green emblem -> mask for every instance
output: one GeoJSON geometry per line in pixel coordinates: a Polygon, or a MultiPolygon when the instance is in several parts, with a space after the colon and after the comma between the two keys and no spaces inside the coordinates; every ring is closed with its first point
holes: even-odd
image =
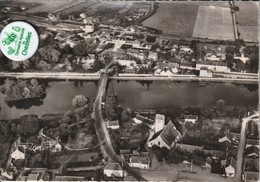
{"type": "Polygon", "coordinates": [[[13,33],[13,32],[10,34],[9,34],[5,32],[6,37],[7,36],[2,42],[4,46],[7,45],[9,45],[17,39],[17,34],[13,33]]]}
{"type": "Polygon", "coordinates": [[[8,54],[10,55],[14,54],[15,50],[11,47],[8,47],[8,54]]]}
{"type": "Polygon", "coordinates": [[[20,32],[21,28],[18,26],[14,26],[11,28],[17,32],[20,32]]]}

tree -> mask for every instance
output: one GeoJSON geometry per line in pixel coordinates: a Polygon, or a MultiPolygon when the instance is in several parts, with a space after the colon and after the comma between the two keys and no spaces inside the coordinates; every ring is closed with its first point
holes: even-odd
{"type": "Polygon", "coordinates": [[[217,106],[221,108],[223,108],[225,105],[225,101],[221,99],[217,101],[217,106]]]}
{"type": "Polygon", "coordinates": [[[98,71],[99,71],[104,68],[104,64],[100,61],[99,60],[95,60],[93,66],[93,71],[97,72],[98,71]]]}
{"type": "Polygon", "coordinates": [[[172,148],[169,152],[166,158],[166,159],[168,163],[172,163],[177,164],[183,162],[184,158],[184,157],[181,152],[181,151],[177,146],[176,148],[172,148]]]}
{"type": "Polygon", "coordinates": [[[205,162],[205,154],[203,150],[195,149],[193,152],[192,156],[191,157],[193,160],[194,165],[198,165],[200,166],[204,164],[205,162]]]}
{"type": "Polygon", "coordinates": [[[87,104],[88,103],[88,99],[83,95],[78,95],[74,97],[72,101],[72,105],[76,108],[81,107],[87,104]]]}
{"type": "Polygon", "coordinates": [[[89,46],[85,41],[81,41],[73,47],[73,53],[78,56],[87,56],[88,54],[88,50],[89,46]]]}

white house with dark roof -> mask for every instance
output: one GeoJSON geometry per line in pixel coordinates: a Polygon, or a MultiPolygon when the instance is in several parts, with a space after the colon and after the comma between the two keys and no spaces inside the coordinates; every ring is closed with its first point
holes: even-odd
{"type": "Polygon", "coordinates": [[[15,160],[24,160],[25,159],[25,155],[24,152],[20,151],[18,148],[11,154],[11,158],[15,160]]]}
{"type": "Polygon", "coordinates": [[[221,143],[226,142],[233,143],[231,144],[237,145],[239,144],[240,138],[240,134],[236,133],[226,132],[224,136],[220,137],[218,141],[221,143]]]}
{"type": "Polygon", "coordinates": [[[212,71],[207,69],[208,68],[201,68],[199,72],[199,76],[202,77],[212,77],[213,76],[213,72],[212,71]]]}
{"type": "Polygon", "coordinates": [[[188,122],[193,123],[194,124],[198,119],[198,115],[185,115],[184,118],[185,123],[188,122]]]}
{"type": "Polygon", "coordinates": [[[258,149],[259,147],[259,140],[255,139],[247,139],[246,144],[246,148],[253,146],[257,147],[258,149]]]}
{"type": "Polygon", "coordinates": [[[149,169],[149,159],[147,157],[141,156],[132,156],[130,159],[130,166],[133,167],[144,169],[149,169]]]}
{"type": "Polygon", "coordinates": [[[235,175],[236,161],[236,159],[232,157],[230,161],[230,164],[226,167],[225,168],[226,176],[229,177],[234,177],[235,175]]]}
{"type": "Polygon", "coordinates": [[[180,139],[180,135],[181,135],[174,125],[170,120],[167,125],[160,131],[156,132],[153,136],[149,141],[148,143],[148,147],[151,147],[155,145],[161,147],[159,148],[165,147],[169,149],[173,146],[174,146],[176,142],[180,139]]]}
{"type": "Polygon", "coordinates": [[[108,163],[105,167],[103,173],[104,171],[104,174],[108,177],[122,177],[124,176],[124,172],[121,166],[117,163],[108,163]]]}
{"type": "Polygon", "coordinates": [[[107,128],[109,128],[115,130],[120,128],[119,121],[117,120],[113,120],[115,121],[107,121],[107,128]]]}

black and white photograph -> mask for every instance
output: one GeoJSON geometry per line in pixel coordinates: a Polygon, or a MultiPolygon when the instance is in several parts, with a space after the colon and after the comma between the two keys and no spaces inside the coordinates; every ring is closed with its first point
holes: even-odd
{"type": "Polygon", "coordinates": [[[260,3],[256,1],[200,1],[124,0],[0,0],[0,181],[157,181],[186,182],[259,182],[259,14],[260,3]]]}

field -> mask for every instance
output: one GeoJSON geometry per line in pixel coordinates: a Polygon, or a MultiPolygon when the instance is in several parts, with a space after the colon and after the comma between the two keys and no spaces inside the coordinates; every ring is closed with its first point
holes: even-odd
{"type": "Polygon", "coordinates": [[[200,6],[199,9],[198,13],[195,27],[192,36],[195,37],[206,38],[213,39],[217,39],[234,40],[233,26],[232,21],[231,12],[229,8],[227,7],[207,6],[200,6]]]}
{"type": "Polygon", "coordinates": [[[258,33],[259,29],[258,28],[258,19],[259,7],[259,3],[255,2],[243,2],[239,1],[241,2],[236,2],[235,5],[239,7],[239,11],[236,12],[236,20],[239,24],[238,29],[241,34],[241,38],[242,38],[246,41],[257,41],[258,39],[258,33]]]}
{"type": "MultiPolygon", "coordinates": [[[[62,10],[77,4],[83,2],[82,0],[71,1],[55,0],[47,0],[45,1],[40,1],[41,5],[27,10],[28,13],[43,12],[49,12],[53,13],[58,12],[62,10]]],[[[20,0],[20,2],[32,3],[33,5],[35,2],[35,0],[20,0]]]]}
{"type": "Polygon", "coordinates": [[[160,3],[156,13],[154,15],[147,19],[143,22],[143,26],[154,28],[160,30],[165,34],[173,34],[183,36],[191,36],[193,32],[194,27],[196,20],[198,10],[199,6],[197,5],[185,5],[185,3],[160,3]]]}

